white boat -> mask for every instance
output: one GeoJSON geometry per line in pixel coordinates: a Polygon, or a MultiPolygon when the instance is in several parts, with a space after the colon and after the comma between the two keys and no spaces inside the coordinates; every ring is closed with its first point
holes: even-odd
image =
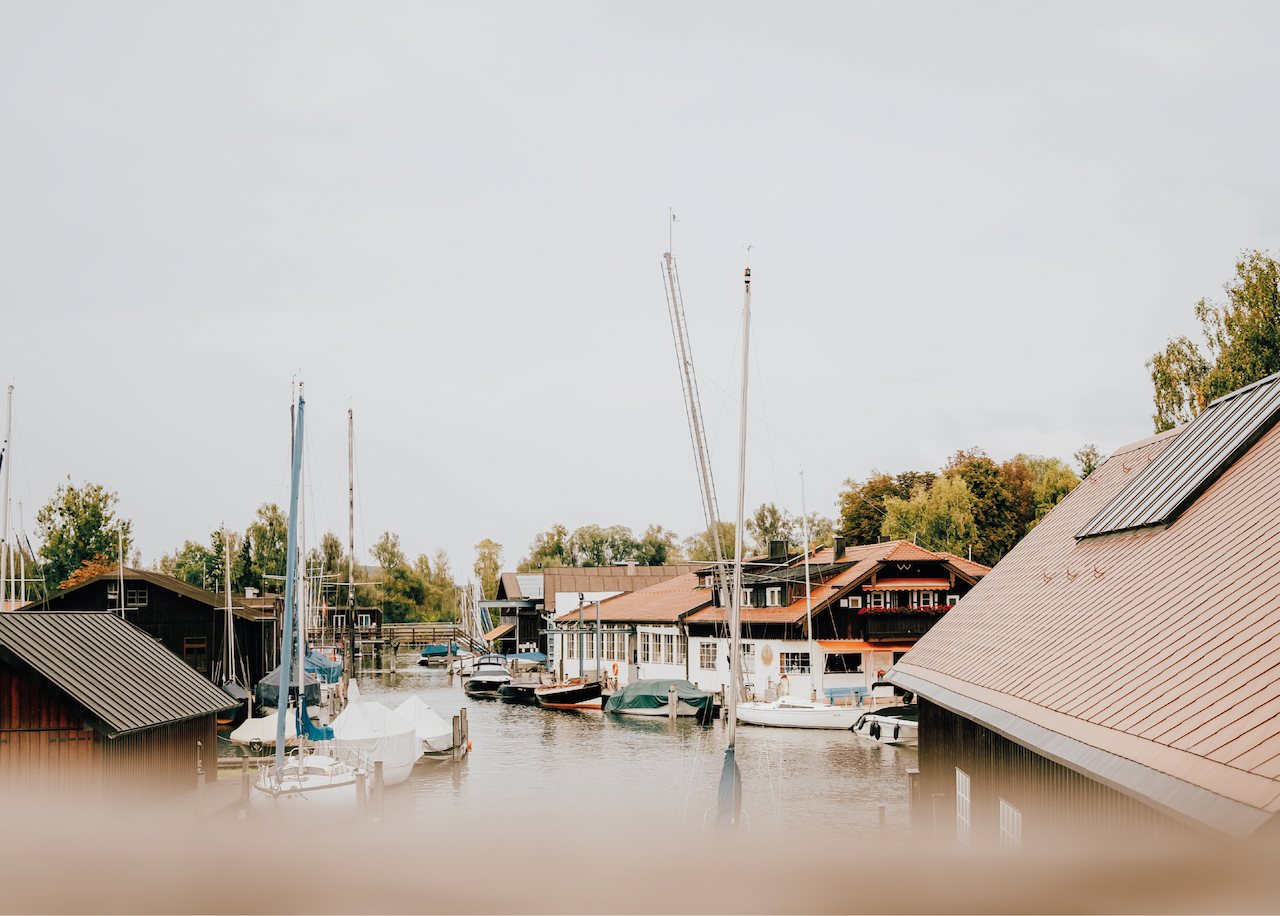
{"type": "MultiPolygon", "coordinates": [[[[273,748],[277,740],[279,712],[274,710],[267,715],[249,718],[229,734],[230,743],[247,747],[256,752],[269,748],[273,748]]],[[[285,746],[291,746],[297,743],[296,712],[291,706],[286,712],[285,733],[285,746]]]]}
{"type": "MultiPolygon", "coordinates": [[[[353,808],[357,802],[360,789],[358,776],[363,766],[342,760],[318,750],[301,748],[286,757],[283,766],[267,765],[260,766],[250,803],[260,806],[269,804],[297,806],[296,811],[311,806],[323,808],[353,808]]],[[[366,780],[365,792],[371,791],[366,780]]]]}
{"type": "Polygon", "coordinates": [[[832,705],[797,697],[782,697],[775,701],[761,702],[740,702],[737,706],[737,721],[750,725],[820,729],[849,729],[856,725],[864,711],[857,707],[832,705]]]}
{"type": "Polygon", "coordinates": [[[335,757],[358,766],[365,761],[372,768],[375,763],[381,762],[383,766],[383,784],[387,786],[395,785],[407,779],[421,754],[419,742],[414,725],[383,704],[372,701],[349,701],[347,707],[332,721],[333,738],[329,745],[335,757]]]}
{"type": "Polygon", "coordinates": [[[452,723],[447,721],[416,695],[408,698],[394,709],[395,713],[413,726],[416,738],[419,742],[421,754],[434,756],[449,753],[453,748],[453,736],[452,723]]]}
{"type": "Polygon", "coordinates": [[[856,734],[884,744],[908,746],[918,746],[918,706],[893,706],[863,713],[857,720],[852,729],[856,734]]]}

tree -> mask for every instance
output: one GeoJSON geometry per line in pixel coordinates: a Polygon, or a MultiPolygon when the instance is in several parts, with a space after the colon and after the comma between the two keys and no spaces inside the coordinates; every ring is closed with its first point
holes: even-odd
{"type": "Polygon", "coordinates": [[[885,515],[885,500],[892,496],[904,501],[910,498],[918,485],[930,487],[937,476],[931,472],[906,471],[894,476],[878,471],[861,484],[852,479],[845,480],[845,488],[838,496],[838,532],[851,545],[875,543],[880,536],[885,515]]]}
{"type": "MultiPolygon", "coordinates": [[[[710,527],[704,531],[686,538],[684,542],[685,553],[691,562],[716,562],[714,539],[710,527]]],[[[733,522],[721,521],[718,524],[721,547],[724,554],[720,559],[731,561],[734,555],[735,545],[735,526],[733,522]]]]}
{"type": "Polygon", "coordinates": [[[458,587],[451,574],[447,553],[441,549],[437,549],[433,559],[429,559],[425,554],[420,554],[415,561],[414,570],[426,587],[422,608],[422,618],[428,620],[458,620],[458,587]]]}
{"type": "Polygon", "coordinates": [[[399,535],[386,530],[374,544],[370,551],[380,566],[378,577],[381,604],[384,617],[388,622],[397,623],[425,619],[423,606],[426,598],[426,584],[414,569],[410,567],[400,544],[399,535]]]}
{"type": "Polygon", "coordinates": [[[69,589],[88,581],[100,575],[117,573],[118,569],[117,563],[101,557],[97,557],[84,560],[79,568],[74,571],[60,584],[59,589],[69,589]]]}
{"type": "Polygon", "coordinates": [[[745,521],[745,527],[754,540],[756,551],[764,555],[769,552],[771,541],[780,540],[790,543],[796,540],[795,534],[797,520],[773,503],[764,503],[745,521]]]}
{"type": "Polygon", "coordinates": [[[881,534],[891,539],[915,540],[929,549],[948,551],[959,555],[977,539],[977,528],[973,511],[976,501],[963,477],[953,475],[939,478],[927,490],[923,483],[918,484],[909,501],[892,496],[885,500],[886,511],[881,534]]]}
{"type": "Polygon", "coordinates": [[[1080,480],[1087,478],[1103,461],[1103,457],[1095,444],[1090,443],[1075,452],[1073,456],[1080,468],[1080,480]]]}
{"type": "Polygon", "coordinates": [[[288,536],[288,522],[286,516],[275,503],[259,506],[255,519],[246,529],[246,539],[252,544],[250,569],[246,576],[255,583],[255,587],[265,590],[284,588],[282,581],[287,572],[288,536]]]}
{"type": "Polygon", "coordinates": [[[646,529],[638,544],[634,558],[639,565],[650,566],[661,566],[679,562],[682,558],[678,537],[675,532],[666,529],[659,525],[650,525],[646,529]]]}
{"type": "Polygon", "coordinates": [[[605,527],[592,524],[582,526],[573,532],[567,542],[568,552],[573,566],[600,567],[635,559],[640,546],[634,537],[630,528],[620,525],[605,527]]]}
{"type": "Polygon", "coordinates": [[[498,580],[501,567],[501,559],[502,545],[487,538],[475,545],[476,555],[473,570],[480,584],[483,598],[487,600],[491,600],[496,597],[498,580]]]}
{"type": "Polygon", "coordinates": [[[1155,411],[1153,419],[1157,433],[1194,418],[1215,399],[1280,370],[1280,263],[1258,250],[1243,253],[1235,266],[1235,277],[1224,286],[1228,299],[1219,305],[1202,298],[1194,308],[1204,339],[1204,351],[1186,336],[1172,339],[1146,363],[1152,376],[1155,411]]]}
{"type": "Polygon", "coordinates": [[[36,516],[38,530],[43,542],[39,552],[43,560],[46,581],[62,583],[87,560],[114,562],[120,558],[120,538],[123,537],[124,556],[128,555],[132,546],[132,522],[116,516],[117,494],[96,483],[87,483],[81,488],[69,482],[60,484],[51,500],[39,509],[36,516]]]}
{"type": "Polygon", "coordinates": [[[213,554],[208,548],[197,542],[188,540],[172,554],[161,555],[158,566],[161,572],[197,587],[219,590],[222,578],[220,574],[223,565],[221,556],[213,554]]]}
{"type": "Polygon", "coordinates": [[[334,532],[326,532],[322,537],[317,558],[320,562],[325,573],[339,573],[345,578],[348,569],[347,554],[342,542],[334,532]]]}
{"type": "Polygon", "coordinates": [[[570,554],[568,529],[562,524],[555,524],[546,531],[538,534],[531,545],[529,556],[522,560],[518,566],[519,572],[532,572],[542,569],[574,565],[570,554]]]}
{"type": "Polygon", "coordinates": [[[999,466],[980,449],[958,450],[947,465],[944,476],[959,476],[965,481],[973,498],[972,512],[976,528],[975,538],[972,543],[973,557],[977,562],[992,565],[1012,547],[1024,532],[1015,510],[1013,497],[1003,479],[999,466]]]}

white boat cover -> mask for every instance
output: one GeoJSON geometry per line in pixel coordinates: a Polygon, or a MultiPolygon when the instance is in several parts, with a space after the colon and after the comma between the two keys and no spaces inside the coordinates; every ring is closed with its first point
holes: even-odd
{"type": "MultiPolygon", "coordinates": [[[[273,712],[267,715],[248,719],[230,733],[229,740],[238,745],[248,745],[255,742],[274,747],[277,735],[277,722],[278,712],[273,712]]],[[[286,744],[297,740],[296,723],[296,712],[291,708],[287,711],[286,728],[286,744]]]]}
{"type": "Polygon", "coordinates": [[[413,695],[409,697],[395,709],[395,713],[413,725],[418,740],[423,743],[424,747],[434,751],[448,751],[452,745],[452,724],[448,722],[417,696],[413,695]]]}
{"type": "Polygon", "coordinates": [[[360,691],[356,681],[353,677],[349,682],[347,690],[347,697],[348,703],[356,703],[360,701],[360,691]]]}
{"type": "Polygon", "coordinates": [[[383,764],[384,785],[394,785],[407,779],[420,754],[419,742],[413,724],[382,704],[374,701],[348,702],[347,707],[330,723],[334,733],[333,745],[336,756],[354,765],[360,762],[362,755],[371,764],[380,760],[383,764]]]}

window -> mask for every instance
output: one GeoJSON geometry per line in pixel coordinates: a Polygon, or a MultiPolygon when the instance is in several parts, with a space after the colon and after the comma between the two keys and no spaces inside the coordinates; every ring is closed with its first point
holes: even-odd
{"type": "Polygon", "coordinates": [[[780,652],[780,671],[784,674],[808,674],[810,670],[810,660],[807,652],[780,652]]]}
{"type": "Polygon", "coordinates": [[[685,664],[686,656],[686,641],[677,634],[674,638],[675,642],[675,664],[680,665],[685,664]]]}
{"type": "Polygon", "coordinates": [[[754,662],[756,646],[753,642],[742,642],[740,645],[740,651],[742,658],[746,661],[754,662]]]}
{"type": "Polygon", "coordinates": [[[855,674],[863,672],[862,665],[863,653],[830,653],[825,656],[825,672],[830,673],[846,673],[855,674]]]}
{"type": "Polygon", "coordinates": [[[662,634],[663,656],[663,663],[670,665],[675,663],[674,650],[675,637],[674,634],[662,634]]]}
{"type": "Polygon", "coordinates": [[[883,592],[876,591],[869,594],[869,606],[872,608],[880,608],[885,607],[885,593],[883,592]]]}
{"type": "Polygon", "coordinates": [[[196,670],[208,674],[208,655],[207,640],[203,638],[185,638],[183,645],[183,660],[196,670]]]}
{"type": "Polygon", "coordinates": [[[753,591],[750,589],[742,589],[740,593],[740,607],[754,607],[753,598],[753,591]]]}
{"type": "Polygon", "coordinates": [[[576,634],[567,631],[563,636],[565,647],[564,657],[567,659],[572,659],[576,658],[576,634]]]}
{"type": "Polygon", "coordinates": [[[957,840],[966,845],[970,842],[971,830],[970,781],[969,775],[956,767],[956,830],[957,840]]]}
{"type": "Polygon", "coordinates": [[[934,607],[936,596],[934,592],[930,591],[925,591],[920,593],[920,607],[934,607]]]}
{"type": "Polygon", "coordinates": [[[646,632],[639,633],[640,651],[640,663],[649,663],[651,659],[651,634],[646,632]]]}
{"type": "Polygon", "coordinates": [[[1011,850],[1019,850],[1022,845],[1022,815],[1020,810],[1001,798],[1000,803],[1000,845],[1002,849],[1011,850]]]}
{"type": "Polygon", "coordinates": [[[778,607],[782,606],[782,587],[776,586],[766,588],[766,607],[778,607]]]}
{"type": "Polygon", "coordinates": [[[346,619],[345,614],[338,614],[333,616],[333,625],[335,629],[340,630],[345,629],[346,625],[346,619]]]}
{"type": "Polygon", "coordinates": [[[712,642],[703,642],[699,644],[699,667],[703,670],[716,670],[716,645],[712,642]]]}
{"type": "Polygon", "coordinates": [[[147,589],[145,585],[138,585],[128,584],[126,587],[126,605],[132,607],[146,607],[148,602],[147,589]]]}
{"type": "Polygon", "coordinates": [[[953,606],[957,604],[960,600],[959,595],[951,594],[947,596],[947,605],[953,606]]]}
{"type": "Polygon", "coordinates": [[[372,621],[371,614],[367,613],[358,613],[357,623],[360,628],[368,628],[372,626],[372,621]]]}
{"type": "Polygon", "coordinates": [[[854,609],[861,609],[863,605],[863,600],[861,596],[852,596],[847,599],[847,606],[854,609]]]}

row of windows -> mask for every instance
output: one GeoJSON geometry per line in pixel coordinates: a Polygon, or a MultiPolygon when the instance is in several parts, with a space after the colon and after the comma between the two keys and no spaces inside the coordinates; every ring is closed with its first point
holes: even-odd
{"type": "MultiPolygon", "coordinates": [[[[623,632],[605,632],[598,635],[603,646],[602,660],[619,661],[627,661],[627,634],[623,632]]],[[[582,654],[584,659],[592,659],[596,658],[597,633],[584,631],[581,635],[582,645],[582,654]]],[[[579,635],[571,632],[564,634],[565,658],[577,659],[579,635]]]]}
{"type": "Polygon", "coordinates": [[[685,649],[684,640],[678,639],[674,633],[665,634],[643,632],[639,633],[639,663],[646,663],[676,665],[682,665],[685,661],[685,649]]]}
{"type": "MultiPolygon", "coordinates": [[[[867,594],[867,606],[873,608],[902,607],[934,607],[940,604],[941,593],[929,591],[874,591],[867,594]]],[[[863,599],[857,595],[848,599],[850,608],[861,608],[863,599]]],[[[959,595],[950,594],[946,596],[945,604],[954,606],[959,600],[959,595]]]]}
{"type": "MultiPolygon", "coordinates": [[[[125,584],[125,606],[137,608],[148,606],[148,595],[146,585],[125,584]]],[[[119,584],[114,582],[108,584],[108,601],[117,601],[119,593],[119,584]]]]}

